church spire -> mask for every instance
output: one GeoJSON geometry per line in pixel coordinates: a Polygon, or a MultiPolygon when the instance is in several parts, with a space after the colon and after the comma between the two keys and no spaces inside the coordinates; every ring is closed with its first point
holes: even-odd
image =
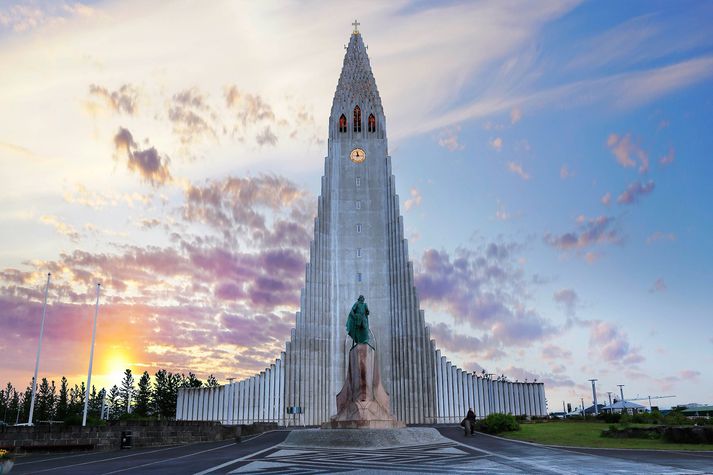
{"type": "Polygon", "coordinates": [[[381,100],[372,71],[366,47],[361,32],[357,29],[360,24],[356,19],[352,24],[354,28],[349,41],[344,58],[342,70],[338,82],[333,102],[330,121],[332,125],[330,129],[330,136],[334,136],[339,129],[339,119],[341,115],[350,120],[356,107],[363,111],[365,121],[370,114],[374,116],[376,123],[382,125],[381,130],[383,130],[384,116],[381,100]]]}

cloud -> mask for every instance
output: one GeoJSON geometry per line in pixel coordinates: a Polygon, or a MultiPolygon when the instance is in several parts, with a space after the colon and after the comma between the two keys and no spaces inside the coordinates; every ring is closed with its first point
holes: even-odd
{"type": "Polygon", "coordinates": [[[201,185],[192,185],[185,190],[185,204],[181,212],[183,219],[189,222],[200,222],[208,225],[218,232],[227,240],[239,235],[250,244],[270,247],[295,246],[307,247],[310,241],[312,228],[310,222],[314,215],[314,201],[312,196],[289,180],[275,175],[260,175],[256,177],[227,177],[221,180],[211,180],[201,185]]]}
{"type": "Polygon", "coordinates": [[[168,111],[168,117],[172,124],[173,131],[179,138],[183,145],[188,145],[207,138],[216,138],[215,127],[211,124],[217,119],[217,115],[207,103],[207,98],[197,88],[193,87],[179,92],[173,95],[168,111]]]}
{"type": "Polygon", "coordinates": [[[495,215],[495,219],[502,221],[508,221],[512,219],[518,218],[521,214],[520,212],[512,213],[508,212],[504,204],[498,200],[497,203],[497,209],[495,215]]]}
{"type": "Polygon", "coordinates": [[[511,365],[504,368],[497,367],[496,374],[503,374],[511,381],[518,381],[523,382],[525,381],[532,382],[536,381],[544,383],[547,388],[570,388],[575,386],[574,381],[564,376],[548,373],[539,372],[537,373],[518,367],[511,365]]]}
{"type": "Polygon", "coordinates": [[[624,167],[634,167],[637,162],[633,159],[638,159],[640,164],[639,169],[639,173],[646,173],[649,168],[649,161],[648,154],[636,144],[632,142],[630,133],[622,137],[612,132],[607,139],[607,145],[616,158],[618,163],[624,167]]]}
{"type": "Polygon", "coordinates": [[[664,292],[667,290],[667,286],[665,282],[662,278],[658,278],[649,290],[650,293],[655,293],[664,292]]]}
{"type": "Polygon", "coordinates": [[[528,308],[524,300],[527,295],[527,284],[521,269],[514,262],[518,246],[512,243],[493,243],[474,249],[457,249],[452,257],[449,253],[432,249],[426,250],[415,264],[415,285],[425,308],[445,312],[453,317],[456,322],[464,322],[476,329],[486,330],[494,343],[528,345],[538,340],[546,339],[554,330],[549,321],[541,317],[534,309],[528,308]]]}
{"type": "Polygon", "coordinates": [[[23,33],[40,27],[46,25],[60,25],[73,16],[79,16],[88,17],[94,14],[94,10],[89,6],[79,3],[70,4],[58,1],[49,3],[41,6],[34,2],[11,4],[8,1],[6,6],[0,10],[0,27],[5,28],[10,28],[17,33],[23,33]]]}
{"type": "Polygon", "coordinates": [[[672,164],[675,159],[675,149],[672,147],[670,147],[668,153],[660,158],[659,161],[660,164],[666,166],[672,164]]]}
{"type": "Polygon", "coordinates": [[[119,113],[125,113],[133,116],[137,111],[138,91],[134,86],[127,84],[120,86],[118,90],[110,91],[106,88],[92,83],[89,87],[90,94],[98,97],[104,100],[106,105],[114,112],[119,113]]]}
{"type": "Polygon", "coordinates": [[[162,157],[154,147],[152,147],[139,151],[131,133],[128,129],[120,127],[114,138],[115,151],[119,154],[125,154],[127,159],[127,168],[138,173],[146,181],[155,186],[162,185],[173,180],[168,169],[168,157],[162,157]]]}
{"type": "Polygon", "coordinates": [[[655,184],[653,180],[649,180],[647,183],[639,182],[634,182],[629,185],[626,190],[619,195],[617,199],[617,203],[622,204],[633,204],[638,202],[639,198],[652,192],[655,188],[655,184]]]}
{"type": "Polygon", "coordinates": [[[407,212],[408,211],[415,207],[420,206],[422,200],[422,196],[419,190],[415,188],[411,188],[410,193],[410,198],[404,201],[404,207],[407,212]]]}
{"type": "Polygon", "coordinates": [[[510,161],[506,164],[509,171],[517,175],[521,178],[526,181],[530,179],[530,175],[524,170],[521,164],[514,162],[510,161]]]}
{"type": "Polygon", "coordinates": [[[276,117],[272,106],[263,99],[260,95],[241,92],[236,85],[231,85],[224,88],[224,94],[226,106],[233,111],[238,122],[233,128],[233,132],[237,132],[250,126],[262,122],[274,122],[276,117]]]}
{"type": "MultiPolygon", "coordinates": [[[[314,197],[288,180],[277,176],[265,175],[253,178],[225,178],[186,188],[183,206],[172,212],[178,223],[163,220],[170,237],[169,245],[113,245],[110,251],[100,252],[78,249],[61,253],[56,259],[27,262],[26,270],[6,269],[0,271],[0,325],[8,336],[19,341],[36,337],[34,324],[42,299],[42,276],[51,271],[53,276],[45,337],[48,342],[48,361],[63,361],[61,366],[44,365],[43,371],[67,374],[80,373],[85,361],[74,357],[88,340],[86,317],[93,311],[93,286],[96,281],[102,281],[97,361],[98,374],[110,348],[122,347],[136,364],[153,364],[173,371],[216,372],[243,377],[262,368],[279,354],[294,322],[294,312],[298,307],[314,214],[314,197]],[[196,221],[206,224],[186,231],[187,225],[196,221]]],[[[17,347],[6,351],[5,356],[29,361],[24,348],[17,347]]],[[[132,140],[124,133],[122,142],[131,146],[132,140]]]]}
{"type": "Polygon", "coordinates": [[[439,349],[448,351],[450,354],[456,353],[474,356],[485,359],[492,360],[496,360],[506,356],[499,344],[488,337],[480,338],[466,334],[458,334],[449,326],[443,323],[438,323],[430,327],[431,336],[436,340],[439,349]]]}
{"type": "Polygon", "coordinates": [[[561,305],[565,308],[566,313],[568,317],[574,317],[576,313],[576,308],[579,302],[579,298],[576,292],[572,289],[560,289],[554,293],[553,297],[554,301],[561,305]]]}
{"type": "Polygon", "coordinates": [[[495,138],[490,140],[489,143],[490,147],[499,152],[501,151],[503,145],[503,141],[501,137],[497,137],[495,138]]]}
{"type": "Polygon", "coordinates": [[[682,380],[686,380],[690,381],[692,380],[696,380],[701,376],[701,372],[696,370],[680,370],[679,375],[682,380]]]}
{"type": "Polygon", "coordinates": [[[605,362],[615,364],[624,367],[634,365],[642,362],[646,359],[640,354],[638,349],[630,346],[627,335],[621,332],[618,326],[609,322],[598,320],[589,322],[590,332],[589,348],[592,353],[605,362]]]}
{"type": "Polygon", "coordinates": [[[610,192],[606,192],[601,198],[600,201],[603,205],[608,206],[610,205],[612,196],[610,192]]]}
{"type": "Polygon", "coordinates": [[[544,360],[551,361],[556,361],[560,362],[563,360],[570,360],[572,357],[572,352],[553,344],[546,344],[541,351],[541,355],[544,360]]]}
{"type": "Polygon", "coordinates": [[[654,232],[654,233],[647,237],[646,242],[647,244],[651,244],[655,242],[664,240],[671,241],[675,241],[677,236],[673,233],[666,233],[659,231],[654,232]]]}
{"type": "Polygon", "coordinates": [[[272,132],[269,125],[264,127],[264,129],[256,135],[256,142],[261,146],[265,145],[269,145],[273,146],[277,144],[278,139],[276,135],[272,132]]]}
{"type": "Polygon", "coordinates": [[[579,228],[575,231],[569,232],[559,235],[554,235],[550,233],[546,233],[544,237],[544,242],[562,251],[575,250],[579,250],[599,244],[605,244],[610,243],[614,244],[621,243],[623,239],[619,233],[615,228],[615,218],[603,216],[588,219],[582,215],[577,220],[579,228]]]}
{"type": "Polygon", "coordinates": [[[464,144],[459,142],[459,134],[462,128],[458,125],[453,127],[450,127],[442,131],[438,135],[438,145],[452,152],[463,150],[465,148],[464,144]]]}
{"type": "Polygon", "coordinates": [[[517,123],[522,119],[523,115],[522,111],[520,108],[516,107],[511,110],[510,115],[510,120],[512,125],[516,124],[517,123]]]}
{"type": "Polygon", "coordinates": [[[40,217],[40,222],[53,226],[58,233],[68,237],[71,241],[76,242],[79,240],[80,236],[74,227],[66,223],[59,218],[55,216],[48,215],[44,215],[40,217]]]}
{"type": "Polygon", "coordinates": [[[559,175],[562,180],[575,176],[575,172],[569,169],[567,165],[563,164],[560,169],[559,175]]]}

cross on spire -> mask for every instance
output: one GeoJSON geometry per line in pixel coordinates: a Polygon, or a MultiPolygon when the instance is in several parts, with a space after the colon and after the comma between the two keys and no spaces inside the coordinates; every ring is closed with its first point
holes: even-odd
{"type": "Polygon", "coordinates": [[[355,21],[351,24],[355,27],[354,28],[353,34],[359,34],[358,26],[361,24],[355,19],[355,21]]]}

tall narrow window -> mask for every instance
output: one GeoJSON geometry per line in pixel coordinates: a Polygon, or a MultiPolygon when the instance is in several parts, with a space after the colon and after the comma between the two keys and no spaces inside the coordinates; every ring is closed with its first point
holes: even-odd
{"type": "Polygon", "coordinates": [[[362,255],[362,250],[361,248],[357,248],[356,253],[356,257],[361,257],[362,255]]]}
{"type": "Polygon", "coordinates": [[[361,201],[358,201],[358,199],[355,203],[355,208],[357,209],[361,209],[361,201]]]}
{"type": "Polygon", "coordinates": [[[357,273],[357,282],[362,282],[362,273],[357,273]]]}
{"type": "Polygon", "coordinates": [[[347,120],[344,114],[342,114],[339,119],[339,133],[343,133],[347,132],[347,120]]]}
{"type": "Polygon", "coordinates": [[[361,183],[361,179],[360,177],[356,177],[355,182],[357,187],[360,187],[361,183]]]}
{"type": "Polygon", "coordinates": [[[356,231],[357,233],[361,233],[362,231],[362,224],[356,224],[356,231]]]}
{"type": "Polygon", "coordinates": [[[358,105],[357,105],[354,110],[353,127],[353,131],[356,132],[361,132],[362,128],[361,115],[361,111],[358,105]]]}
{"type": "Polygon", "coordinates": [[[374,114],[370,114],[368,120],[368,132],[372,133],[376,131],[376,122],[374,114]]]}

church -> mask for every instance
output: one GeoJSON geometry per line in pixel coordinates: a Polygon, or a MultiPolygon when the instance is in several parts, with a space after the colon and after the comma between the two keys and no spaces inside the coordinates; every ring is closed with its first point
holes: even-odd
{"type": "Polygon", "coordinates": [[[276,422],[280,425],[320,425],[336,413],[336,396],[344,381],[351,340],[345,331],[347,315],[358,296],[363,295],[368,303],[374,346],[379,355],[383,385],[390,396],[393,415],[408,424],[458,423],[472,407],[480,418],[495,412],[529,416],[543,416],[547,414],[543,382],[514,382],[488,374],[472,373],[459,368],[443,355],[430,335],[414,284],[413,266],[410,261],[388,149],[385,114],[362,36],[356,21],[346,51],[329,118],[328,153],[325,159],[314,229],[296,323],[281,355],[265,370],[245,380],[214,388],[179,389],[176,414],[177,420],[206,420],[234,424],[258,422],[276,422]]]}

